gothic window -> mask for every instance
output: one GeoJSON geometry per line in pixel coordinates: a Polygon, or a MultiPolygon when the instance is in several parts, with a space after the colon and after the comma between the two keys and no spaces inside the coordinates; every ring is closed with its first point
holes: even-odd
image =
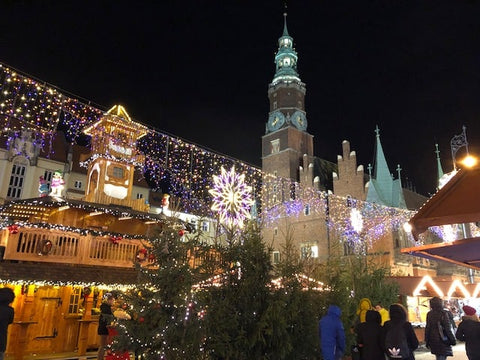
{"type": "Polygon", "coordinates": [[[81,189],[83,184],[82,185],[82,181],[76,180],[74,183],[74,188],[77,189],[81,189]]]}
{"type": "Polygon", "coordinates": [[[20,199],[22,192],[25,178],[26,168],[26,164],[23,164],[19,161],[15,161],[12,167],[12,170],[10,178],[9,185],[7,192],[7,199],[20,199]]]}
{"type": "Polygon", "coordinates": [[[271,141],[271,153],[274,154],[279,152],[280,150],[280,140],[278,139],[276,139],[271,141]]]}
{"type": "Polygon", "coordinates": [[[277,101],[274,101],[273,104],[273,109],[277,109],[278,103],[277,105],[277,101]]]}

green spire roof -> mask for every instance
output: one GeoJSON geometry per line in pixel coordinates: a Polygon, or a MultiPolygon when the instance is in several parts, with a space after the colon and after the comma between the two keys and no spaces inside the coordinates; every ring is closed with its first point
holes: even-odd
{"type": "Polygon", "coordinates": [[[287,18],[287,13],[284,13],[284,28],[282,36],[279,38],[278,43],[279,48],[275,56],[276,72],[272,81],[272,85],[278,82],[301,82],[297,70],[297,65],[298,57],[296,52],[293,47],[293,38],[288,34],[286,16],[287,18]]]}
{"type": "Polygon", "coordinates": [[[443,177],[444,173],[442,168],[439,154],[440,152],[438,148],[438,144],[435,144],[436,151],[435,149],[437,164],[437,184],[439,184],[440,179],[443,177]]]}
{"type": "Polygon", "coordinates": [[[378,125],[375,130],[376,136],[376,149],[374,169],[374,177],[370,179],[368,188],[366,201],[380,204],[391,207],[406,208],[400,176],[401,169],[399,165],[397,166],[398,179],[394,180],[389,170],[380,140],[380,133],[378,125]]]}

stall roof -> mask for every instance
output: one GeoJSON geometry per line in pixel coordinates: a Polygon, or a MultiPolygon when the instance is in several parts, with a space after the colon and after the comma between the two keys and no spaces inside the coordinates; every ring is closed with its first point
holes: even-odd
{"type": "Polygon", "coordinates": [[[450,224],[455,224],[475,222],[480,221],[480,167],[469,169],[463,169],[459,171],[434,195],[429,199],[409,221],[412,226],[412,232],[415,238],[420,234],[426,231],[429,227],[450,224]]]}
{"type": "MultiPolygon", "coordinates": [[[[418,240],[418,235],[424,232],[430,227],[451,224],[458,224],[476,222],[480,221],[480,166],[469,169],[463,169],[457,172],[444,187],[428,200],[410,220],[413,236],[418,240]]],[[[480,237],[457,240],[452,242],[426,245],[403,249],[401,251],[412,255],[435,260],[441,260],[475,269],[480,271],[480,237]]]]}

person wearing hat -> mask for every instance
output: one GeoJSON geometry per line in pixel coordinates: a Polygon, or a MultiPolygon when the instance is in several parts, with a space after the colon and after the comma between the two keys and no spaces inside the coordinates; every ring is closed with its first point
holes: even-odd
{"type": "Polygon", "coordinates": [[[465,347],[467,356],[469,360],[480,360],[480,324],[478,316],[476,314],[476,309],[468,305],[464,305],[462,309],[465,314],[462,318],[462,320],[458,326],[456,333],[456,338],[461,341],[465,341],[465,347]]]}
{"type": "Polygon", "coordinates": [[[13,302],[15,298],[14,291],[10,288],[5,287],[0,289],[0,360],[4,360],[4,354],[6,349],[7,341],[7,334],[8,326],[13,322],[14,316],[14,308],[8,305],[13,302]]]}

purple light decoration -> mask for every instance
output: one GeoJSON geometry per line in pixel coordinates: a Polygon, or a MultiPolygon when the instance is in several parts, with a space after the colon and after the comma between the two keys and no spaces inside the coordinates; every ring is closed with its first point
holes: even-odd
{"type": "Polygon", "coordinates": [[[217,176],[213,175],[213,188],[208,191],[213,197],[211,209],[219,214],[219,222],[230,228],[236,227],[241,228],[244,226],[244,220],[250,218],[249,208],[253,205],[254,201],[251,195],[252,190],[251,186],[246,185],[245,181],[245,175],[236,173],[234,166],[228,172],[221,166],[221,174],[217,176]]]}

